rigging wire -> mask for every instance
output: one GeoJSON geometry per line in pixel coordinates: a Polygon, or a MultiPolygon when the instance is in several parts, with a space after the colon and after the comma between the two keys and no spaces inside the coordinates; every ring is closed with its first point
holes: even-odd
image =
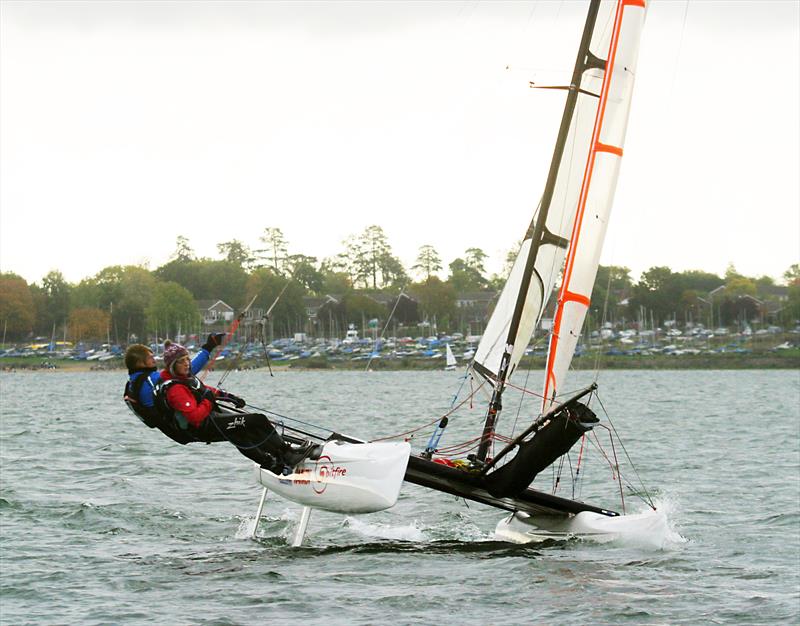
{"type": "Polygon", "coordinates": [[[606,322],[607,318],[607,312],[610,295],[611,281],[611,277],[612,273],[609,265],[608,278],[606,288],[606,292],[602,310],[600,328],[601,348],[595,356],[595,361],[593,369],[594,373],[594,378],[593,382],[597,383],[600,371],[600,364],[602,353],[602,329],[606,322]]]}
{"type": "Polygon", "coordinates": [[[647,499],[643,498],[655,511],[655,506],[653,503],[652,498],[647,488],[629,454],[610,417],[598,395],[597,399],[605,415],[614,434],[619,442],[622,449],[628,462],[632,468],[637,478],[647,499]]]}
{"type": "MultiPolygon", "coordinates": [[[[526,379],[522,389],[522,393],[520,395],[520,400],[511,431],[512,437],[515,432],[522,409],[522,407],[528,386],[529,379],[531,372],[531,368],[526,368],[526,379]]],[[[545,338],[546,337],[540,337],[533,345],[534,350],[541,345],[545,338]]],[[[534,392],[527,392],[536,397],[542,397],[541,395],[534,392]]],[[[511,385],[506,380],[506,386],[519,390],[519,389],[511,385]]]]}
{"type": "Polygon", "coordinates": [[[606,430],[609,434],[612,445],[612,455],[615,457],[613,461],[602,445],[596,433],[592,433],[593,437],[590,441],[599,451],[601,455],[608,464],[611,471],[613,481],[622,480],[628,488],[630,493],[638,497],[654,510],[657,510],[649,495],[646,491],[646,487],[643,486],[641,490],[634,486],[623,473],[616,458],[616,451],[614,447],[612,432],[607,426],[599,426],[606,430]],[[645,493],[645,496],[641,495],[642,489],[645,493]]]}
{"type": "MultiPolygon", "coordinates": [[[[442,418],[442,419],[434,429],[426,445],[423,455],[424,455],[430,458],[436,450],[438,446],[448,422],[447,416],[442,418]]],[[[452,398],[450,406],[452,408],[455,404],[460,393],[464,386],[468,377],[470,377],[470,368],[468,365],[462,378],[460,386],[452,398]]]]}
{"type": "Polygon", "coordinates": [[[248,403],[247,406],[251,408],[269,415],[284,421],[288,421],[329,433],[333,433],[336,432],[332,429],[298,419],[287,416],[268,409],[264,408],[248,403]]]}
{"type": "Polygon", "coordinates": [[[470,401],[475,394],[479,391],[486,381],[484,381],[480,386],[473,391],[463,400],[459,404],[452,408],[443,415],[414,429],[393,435],[380,438],[373,439],[370,441],[380,441],[394,439],[405,436],[412,433],[415,433],[424,428],[426,428],[446,417],[448,418],[460,408],[470,401]]]}
{"type": "Polygon", "coordinates": [[[625,508],[624,491],[622,485],[622,477],[619,465],[614,442],[614,437],[610,430],[609,432],[609,436],[614,457],[614,460],[617,472],[617,476],[620,494],[623,515],[625,512],[625,508]]]}
{"type": "MultiPolygon", "coordinates": [[[[237,330],[241,322],[255,301],[257,296],[256,293],[245,308],[240,313],[226,334],[221,345],[215,355],[210,360],[199,378],[203,383],[209,372],[213,370],[214,365],[218,357],[223,351],[230,341],[237,330]]],[[[217,386],[221,385],[222,379],[221,379],[217,386]]]]}
{"type": "MultiPolygon", "coordinates": [[[[405,295],[404,292],[405,287],[403,287],[398,295],[393,308],[380,335],[379,339],[382,340],[390,322],[399,304],[401,297],[405,295]]],[[[377,346],[375,346],[366,364],[365,371],[368,371],[375,354],[377,346]]]]}
{"type": "Polygon", "coordinates": [[[671,101],[673,96],[678,70],[680,63],[682,48],[688,13],[689,4],[689,0],[686,0],[685,4],[682,24],[675,59],[675,63],[670,83],[670,87],[667,99],[669,105],[671,105],[671,101]]]}
{"type": "Polygon", "coordinates": [[[266,341],[266,321],[271,318],[271,313],[286,290],[294,277],[291,275],[268,309],[262,316],[261,320],[259,321],[261,342],[263,347],[270,377],[274,377],[266,341]]]}
{"type": "MultiPolygon", "coordinates": [[[[516,413],[513,424],[511,430],[512,435],[515,433],[516,429],[522,409],[523,402],[525,398],[525,393],[520,393],[520,398],[516,413]]],[[[529,367],[526,371],[526,379],[524,385],[525,388],[527,388],[531,371],[529,367]]]]}

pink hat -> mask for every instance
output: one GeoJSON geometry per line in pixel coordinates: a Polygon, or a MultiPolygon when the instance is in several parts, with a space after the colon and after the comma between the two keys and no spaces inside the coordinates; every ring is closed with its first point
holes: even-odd
{"type": "Polygon", "coordinates": [[[188,356],[188,350],[180,344],[168,342],[165,342],[165,348],[163,356],[165,367],[170,373],[174,373],[172,369],[174,362],[185,356],[188,356]]]}

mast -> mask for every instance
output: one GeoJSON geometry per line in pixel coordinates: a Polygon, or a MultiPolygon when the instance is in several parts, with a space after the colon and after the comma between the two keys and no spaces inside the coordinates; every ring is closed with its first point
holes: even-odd
{"type": "Polygon", "coordinates": [[[498,415],[502,408],[502,397],[516,337],[519,327],[539,248],[544,243],[567,244],[560,241],[546,229],[546,222],[577,101],[580,88],[582,74],[589,68],[604,68],[605,62],[591,54],[589,48],[600,5],[600,0],[592,0],[588,12],[566,101],[550,167],[538,214],[532,224],[533,229],[532,240],[508,333],[505,348],[502,355],[476,457],[481,462],[486,460],[498,415]]]}

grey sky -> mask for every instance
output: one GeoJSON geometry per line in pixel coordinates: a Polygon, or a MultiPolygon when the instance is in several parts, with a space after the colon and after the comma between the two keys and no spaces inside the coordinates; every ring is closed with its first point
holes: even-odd
{"type": "MultiPolygon", "coordinates": [[[[562,104],[560,94],[528,89],[528,80],[558,84],[568,79],[587,3],[565,2],[231,3],[193,2],[1,2],[0,32],[0,267],[36,281],[52,268],[74,281],[114,264],[166,262],[178,234],[187,236],[199,255],[217,256],[215,244],[235,238],[255,247],[265,226],[281,227],[292,251],[323,258],[340,252],[342,239],[373,223],[383,226],[397,255],[410,266],[420,245],[433,244],[447,264],[469,247],[481,247],[491,256],[490,270],[498,271],[507,250],[519,239],[541,194],[562,104]]],[[[636,274],[654,265],[723,272],[730,261],[744,274],[779,276],[800,258],[798,43],[799,2],[675,1],[651,3],[643,37],[624,159],[602,263],[628,265],[636,274]]]]}

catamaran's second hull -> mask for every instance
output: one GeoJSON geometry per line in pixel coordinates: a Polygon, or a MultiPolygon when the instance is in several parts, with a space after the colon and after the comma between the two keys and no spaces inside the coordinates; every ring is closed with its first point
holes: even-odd
{"type": "Polygon", "coordinates": [[[643,539],[663,536],[666,526],[666,516],[657,511],[611,517],[589,511],[584,511],[573,515],[562,515],[530,514],[522,512],[516,512],[500,521],[495,530],[495,535],[498,539],[522,544],[547,540],[580,538],[603,542],[624,538],[639,537],[643,539]]]}
{"type": "Polygon", "coordinates": [[[561,516],[588,512],[605,517],[619,516],[617,512],[577,501],[559,497],[529,488],[515,496],[497,497],[490,494],[481,477],[456,468],[446,466],[415,455],[411,455],[405,475],[405,481],[485,504],[511,512],[521,511],[530,514],[539,514],[561,516]]]}

